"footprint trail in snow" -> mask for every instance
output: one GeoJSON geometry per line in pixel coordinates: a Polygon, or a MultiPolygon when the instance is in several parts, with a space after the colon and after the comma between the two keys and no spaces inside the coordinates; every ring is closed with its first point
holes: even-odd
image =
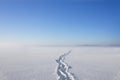
{"type": "Polygon", "coordinates": [[[65,60],[66,56],[70,54],[72,52],[70,51],[60,56],[59,57],[56,61],[58,64],[56,72],[57,74],[57,80],[77,80],[74,74],[73,73],[72,74],[70,70],[72,67],[65,62],[65,60]]]}

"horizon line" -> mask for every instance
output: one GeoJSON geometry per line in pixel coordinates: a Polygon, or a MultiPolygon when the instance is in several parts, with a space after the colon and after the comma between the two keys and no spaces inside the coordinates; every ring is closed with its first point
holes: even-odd
{"type": "Polygon", "coordinates": [[[120,44],[114,44],[106,45],[94,44],[83,44],[81,45],[26,45],[24,46],[31,47],[120,47],[120,44]]]}

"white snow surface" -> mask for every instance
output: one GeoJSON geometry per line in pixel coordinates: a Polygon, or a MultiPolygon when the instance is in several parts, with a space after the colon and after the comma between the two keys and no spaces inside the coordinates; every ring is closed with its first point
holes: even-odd
{"type": "Polygon", "coordinates": [[[71,50],[71,53],[65,57],[65,62],[72,67],[71,70],[72,73],[76,76],[77,80],[120,80],[120,47],[18,47],[16,48],[0,48],[0,80],[57,80],[57,76],[56,69],[58,66],[57,62],[56,61],[61,55],[71,50]]]}

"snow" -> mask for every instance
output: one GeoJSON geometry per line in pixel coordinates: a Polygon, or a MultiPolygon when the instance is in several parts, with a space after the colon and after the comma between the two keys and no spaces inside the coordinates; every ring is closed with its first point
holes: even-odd
{"type": "Polygon", "coordinates": [[[20,47],[18,48],[14,48],[8,49],[10,48],[4,49],[6,48],[2,49],[0,47],[0,80],[57,80],[57,76],[56,78],[57,73],[55,72],[56,68],[58,65],[56,61],[61,55],[71,50],[71,52],[70,54],[66,56],[65,62],[72,67],[71,72],[76,76],[78,80],[120,80],[120,47],[20,47]]]}

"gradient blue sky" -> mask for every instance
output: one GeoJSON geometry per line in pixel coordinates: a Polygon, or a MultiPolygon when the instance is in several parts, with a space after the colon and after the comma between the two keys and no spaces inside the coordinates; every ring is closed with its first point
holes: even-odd
{"type": "Polygon", "coordinates": [[[32,43],[35,44],[47,45],[51,44],[53,45],[55,44],[66,45],[91,44],[120,44],[120,2],[116,1],[109,1],[105,0],[101,1],[93,0],[95,1],[77,1],[79,0],[74,1],[70,0],[70,1],[65,0],[67,1],[60,0],[62,1],[57,0],[51,1],[36,1],[38,0],[32,1],[33,0],[18,1],[12,0],[8,2],[7,0],[5,1],[0,1],[0,43],[10,43],[14,42],[26,44],[32,43]]]}

